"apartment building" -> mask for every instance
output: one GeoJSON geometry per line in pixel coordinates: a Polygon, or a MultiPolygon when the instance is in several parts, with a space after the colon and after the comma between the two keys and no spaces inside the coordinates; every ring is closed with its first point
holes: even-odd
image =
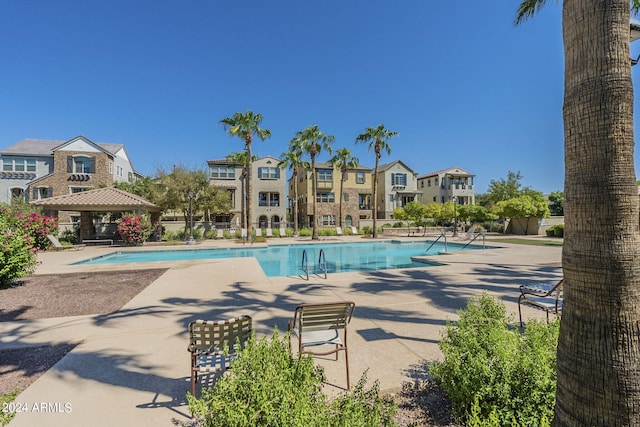
{"type": "MultiPolygon", "coordinates": [[[[317,223],[319,227],[352,226],[358,227],[361,219],[372,219],[372,177],[370,168],[361,166],[349,170],[343,174],[340,170],[334,168],[332,164],[325,162],[316,162],[315,166],[317,223]],[[342,221],[340,221],[340,200],[342,200],[342,221]],[[342,185],[342,194],[339,193],[342,185]]],[[[297,207],[299,224],[300,227],[310,227],[314,225],[311,171],[299,171],[297,182],[293,182],[293,175],[289,180],[289,205],[291,209],[297,207]],[[298,200],[294,203],[294,185],[297,186],[298,200]]]]}
{"type": "Polygon", "coordinates": [[[418,188],[421,193],[421,201],[426,204],[432,202],[443,203],[456,199],[456,203],[461,205],[468,204],[475,204],[475,198],[474,175],[463,169],[458,167],[453,167],[426,174],[418,177],[418,188]]]}
{"type": "MultiPolygon", "coordinates": [[[[0,202],[9,204],[14,197],[28,201],[39,200],[50,197],[71,194],[106,186],[111,186],[115,182],[130,182],[141,176],[134,169],[124,146],[120,144],[97,143],[84,136],[78,136],[67,141],[59,140],[26,139],[0,150],[0,163],[2,167],[0,174],[0,202]]],[[[69,214],[71,220],[79,215],[69,214]]]]}
{"type": "MultiPolygon", "coordinates": [[[[286,222],[286,181],[284,172],[278,167],[279,159],[271,156],[266,156],[252,161],[252,215],[251,222],[254,227],[265,228],[279,228],[281,223],[286,222]]],[[[241,227],[243,223],[242,218],[243,204],[241,200],[245,199],[245,213],[246,211],[246,178],[243,174],[243,166],[227,159],[207,160],[209,171],[209,180],[211,184],[227,190],[231,196],[232,208],[230,214],[220,214],[215,217],[216,226],[221,227],[229,226],[234,227],[241,227]]]]}
{"type": "Polygon", "coordinates": [[[417,180],[417,173],[400,160],[391,162],[378,166],[378,185],[376,193],[377,199],[377,219],[393,219],[393,209],[404,207],[407,204],[418,199],[419,194],[417,180]]]}

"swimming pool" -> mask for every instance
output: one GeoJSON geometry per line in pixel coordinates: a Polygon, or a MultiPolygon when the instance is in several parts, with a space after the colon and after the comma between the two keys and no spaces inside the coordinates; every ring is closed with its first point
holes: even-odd
{"type": "MultiPolygon", "coordinates": [[[[381,241],[382,242],[301,244],[291,245],[273,245],[266,247],[176,250],[136,251],[120,251],[79,262],[74,264],[108,264],[213,259],[244,257],[255,257],[268,277],[291,276],[302,274],[301,265],[303,250],[307,253],[309,270],[309,274],[321,274],[317,266],[321,249],[324,253],[328,273],[423,267],[430,262],[413,260],[412,257],[436,254],[445,250],[444,244],[427,241],[406,242],[392,241],[381,241]],[[429,253],[425,250],[431,246],[429,253]]],[[[454,251],[462,248],[463,244],[447,243],[446,251],[454,251]]],[[[464,249],[477,249],[480,247],[468,246],[464,249]]]]}

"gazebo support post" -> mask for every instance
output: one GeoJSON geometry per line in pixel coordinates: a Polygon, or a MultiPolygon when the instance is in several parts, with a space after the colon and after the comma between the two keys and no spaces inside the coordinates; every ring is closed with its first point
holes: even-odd
{"type": "Polygon", "coordinates": [[[95,238],[95,232],[93,222],[93,217],[92,212],[86,211],[80,211],[80,244],[84,240],[90,240],[95,238]]]}

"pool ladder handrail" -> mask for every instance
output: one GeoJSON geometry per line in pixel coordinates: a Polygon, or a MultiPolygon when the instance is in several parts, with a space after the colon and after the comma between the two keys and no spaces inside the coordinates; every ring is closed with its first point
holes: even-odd
{"type": "Polygon", "coordinates": [[[324,272],[324,278],[327,279],[327,269],[326,258],[325,253],[323,249],[320,249],[318,260],[317,268],[319,271],[324,272]]]}
{"type": "MultiPolygon", "coordinates": [[[[318,270],[324,273],[324,278],[327,279],[327,271],[326,256],[324,250],[320,249],[317,266],[317,270],[318,270]]],[[[302,254],[301,265],[301,269],[305,274],[306,280],[309,280],[308,257],[306,249],[304,249],[302,254]]]]}
{"type": "Polygon", "coordinates": [[[461,250],[465,248],[475,241],[477,238],[481,236],[482,238],[482,243],[483,249],[486,249],[486,245],[485,236],[486,232],[483,230],[478,233],[474,235],[474,237],[461,248],[461,250]]]}
{"type": "Polygon", "coordinates": [[[301,267],[302,271],[306,274],[306,280],[309,280],[308,265],[308,258],[307,254],[306,249],[304,249],[302,254],[301,267]]]}
{"type": "Polygon", "coordinates": [[[447,252],[447,247],[446,230],[445,230],[437,237],[425,251],[425,253],[429,251],[441,238],[444,238],[444,245],[445,247],[444,252],[447,252]]]}

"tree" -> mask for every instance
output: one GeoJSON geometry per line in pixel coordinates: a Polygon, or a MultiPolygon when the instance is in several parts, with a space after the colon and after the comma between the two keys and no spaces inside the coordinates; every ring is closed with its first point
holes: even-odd
{"type": "Polygon", "coordinates": [[[248,110],[244,113],[237,112],[231,117],[225,118],[221,120],[224,130],[228,132],[231,137],[235,136],[241,138],[245,143],[245,150],[247,154],[246,163],[247,174],[246,178],[247,192],[247,213],[248,221],[247,228],[248,236],[252,236],[252,206],[253,202],[252,195],[251,171],[252,159],[252,145],[253,136],[257,136],[262,141],[271,137],[271,131],[260,127],[263,117],[261,114],[255,114],[248,110]]]}
{"type": "Polygon", "coordinates": [[[113,186],[121,190],[140,196],[153,203],[158,205],[162,208],[160,195],[161,191],[157,181],[147,175],[130,182],[114,182],[113,186]]]}
{"type": "Polygon", "coordinates": [[[477,205],[467,204],[457,206],[457,214],[458,218],[462,221],[481,222],[486,221],[493,220],[497,219],[497,216],[489,212],[485,207],[477,205]]]}
{"type": "Polygon", "coordinates": [[[556,191],[549,194],[549,207],[551,215],[558,216],[563,216],[564,196],[564,191],[556,191]]]}
{"type": "MultiPolygon", "coordinates": [[[[248,159],[247,152],[246,151],[242,152],[233,152],[227,155],[226,158],[235,165],[242,165],[241,180],[241,208],[242,228],[247,228],[247,225],[250,220],[247,216],[246,205],[246,199],[245,188],[247,180],[248,168],[248,159]]],[[[251,160],[253,161],[256,160],[257,156],[253,155],[251,160]]]]}
{"type": "Polygon", "coordinates": [[[311,160],[310,164],[312,185],[312,191],[313,199],[312,203],[313,209],[313,227],[312,240],[319,240],[317,223],[318,221],[317,216],[316,199],[317,195],[316,184],[315,157],[321,152],[323,148],[330,154],[332,150],[331,143],[335,140],[334,136],[325,134],[324,132],[320,131],[318,126],[314,125],[296,133],[296,136],[290,141],[290,151],[299,151],[308,154],[311,160]]]}
{"type": "Polygon", "coordinates": [[[296,143],[292,140],[289,145],[294,147],[293,149],[285,153],[281,153],[281,160],[278,164],[279,167],[283,169],[288,168],[292,170],[293,193],[294,192],[292,207],[294,227],[294,235],[298,236],[298,184],[297,180],[300,169],[306,170],[310,167],[309,163],[302,160],[302,152],[300,147],[295,147],[296,143]]]}
{"type": "Polygon", "coordinates": [[[409,222],[408,226],[410,234],[411,223],[417,223],[423,220],[427,215],[427,207],[422,203],[418,201],[413,201],[408,203],[402,208],[398,208],[394,210],[394,217],[401,220],[405,220],[409,222]]]}
{"type": "Polygon", "coordinates": [[[383,150],[390,154],[391,152],[391,148],[388,142],[391,138],[397,136],[397,132],[386,129],[382,123],[375,128],[371,127],[367,127],[364,132],[356,137],[356,143],[369,143],[368,149],[369,151],[373,148],[376,156],[375,161],[372,195],[373,199],[373,237],[377,238],[377,227],[376,223],[377,215],[377,195],[378,171],[379,161],[383,150]]]}
{"type": "Polygon", "coordinates": [[[527,195],[521,196],[498,202],[496,212],[498,216],[514,220],[525,219],[524,231],[527,235],[528,229],[529,218],[544,218],[549,216],[549,210],[547,202],[541,197],[537,198],[527,195]]]}
{"type": "Polygon", "coordinates": [[[522,195],[523,190],[520,181],[523,178],[519,171],[516,172],[508,171],[507,179],[491,180],[487,192],[487,199],[494,204],[500,201],[507,200],[522,195]]]}
{"type": "Polygon", "coordinates": [[[191,217],[190,207],[195,212],[229,212],[231,208],[229,194],[224,190],[209,184],[207,173],[201,169],[191,169],[185,166],[179,165],[172,168],[171,173],[159,168],[157,174],[162,193],[159,197],[161,206],[181,212],[185,219],[185,236],[188,229],[187,218],[191,217]]]}
{"type": "MultiPolygon", "coordinates": [[[[634,166],[633,95],[630,67],[630,0],[564,0],[562,21],[565,59],[564,100],[565,203],[564,208],[565,223],[562,261],[564,280],[564,301],[557,355],[557,390],[553,426],[640,426],[640,262],[639,204],[634,166]]],[[[519,6],[516,24],[535,14],[546,0],[527,0],[519,6]]],[[[640,9],[640,0],[633,0],[633,11],[640,9]]]]}
{"type": "Polygon", "coordinates": [[[351,151],[346,148],[336,150],[335,154],[329,161],[334,167],[340,170],[341,174],[339,201],[339,218],[338,225],[342,228],[342,220],[343,218],[342,213],[343,185],[348,176],[348,169],[354,169],[358,167],[359,163],[359,158],[352,156],[351,151]]]}

